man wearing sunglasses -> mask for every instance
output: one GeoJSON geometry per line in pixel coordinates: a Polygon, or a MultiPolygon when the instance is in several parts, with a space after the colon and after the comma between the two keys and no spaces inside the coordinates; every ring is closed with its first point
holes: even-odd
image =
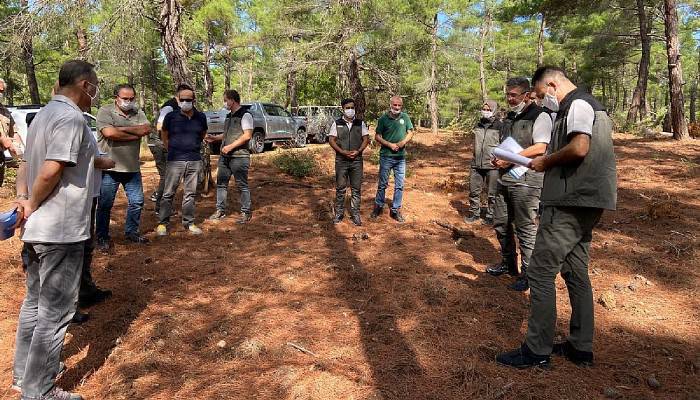
{"type": "Polygon", "coordinates": [[[97,247],[101,252],[108,252],[110,244],[109,226],[111,211],[119,186],[123,186],[128,202],[125,227],[125,237],[129,243],[145,243],[149,241],[139,233],[141,214],[144,203],[144,198],[142,180],[140,169],[140,140],[151,132],[151,126],[144,113],[136,104],[134,88],[128,84],[120,84],[114,90],[114,102],[100,108],[97,117],[98,142],[101,152],[107,154],[116,164],[114,168],[104,171],[96,217],[96,225],[97,247]]]}
{"type": "Polygon", "coordinates": [[[195,214],[195,200],[198,176],[202,168],[202,161],[201,148],[202,142],[207,133],[208,127],[205,114],[194,108],[195,98],[194,88],[186,84],[180,84],[177,89],[176,97],[179,109],[171,112],[165,116],[162,127],[161,136],[164,146],[168,152],[164,191],[161,202],[159,217],[159,224],[156,230],[158,236],[166,236],[168,232],[168,226],[172,210],[173,199],[182,179],[183,182],[182,224],[190,234],[200,235],[203,231],[194,224],[195,214]]]}

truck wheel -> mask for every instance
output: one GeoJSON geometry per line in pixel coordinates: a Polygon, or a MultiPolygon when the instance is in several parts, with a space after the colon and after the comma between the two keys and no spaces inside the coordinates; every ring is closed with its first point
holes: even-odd
{"type": "Polygon", "coordinates": [[[260,131],[255,131],[252,136],[251,140],[249,142],[249,149],[251,153],[255,154],[259,154],[264,152],[265,148],[265,136],[264,132],[260,131]]]}
{"type": "Polygon", "coordinates": [[[297,130],[297,134],[294,138],[294,143],[295,147],[305,147],[307,143],[307,135],[305,130],[301,128],[297,130]]]}

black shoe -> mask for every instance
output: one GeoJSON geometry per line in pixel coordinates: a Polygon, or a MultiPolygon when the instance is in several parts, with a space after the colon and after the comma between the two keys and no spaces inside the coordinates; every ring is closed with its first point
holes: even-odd
{"type": "Polygon", "coordinates": [[[336,214],[332,221],[333,224],[340,224],[344,218],[344,214],[336,214]]]}
{"type": "Polygon", "coordinates": [[[493,226],[494,222],[493,217],[488,217],[488,216],[484,218],[482,222],[483,224],[489,226],[493,226]]]}
{"type": "Polygon", "coordinates": [[[89,318],[89,314],[80,312],[81,311],[76,310],[71,320],[71,323],[76,324],[81,324],[87,322],[89,318]]]}
{"type": "Polygon", "coordinates": [[[480,217],[478,215],[472,214],[471,215],[464,218],[464,221],[467,223],[473,223],[479,221],[480,217]]]}
{"type": "Polygon", "coordinates": [[[397,211],[391,211],[390,213],[390,217],[400,223],[404,223],[405,221],[405,219],[401,213],[400,210],[395,210],[397,211]]]}
{"type": "Polygon", "coordinates": [[[510,289],[522,292],[522,291],[526,291],[529,289],[529,285],[527,277],[522,277],[522,276],[517,278],[515,282],[510,286],[510,289]]]}
{"type": "Polygon", "coordinates": [[[96,246],[95,246],[97,250],[103,253],[108,253],[110,249],[110,242],[109,238],[98,238],[96,242],[96,246]]]}
{"type": "Polygon", "coordinates": [[[562,343],[558,343],[554,344],[552,354],[563,356],[569,361],[579,366],[593,366],[593,352],[582,351],[575,349],[571,343],[567,341],[562,343]]]}
{"type": "Polygon", "coordinates": [[[241,225],[246,224],[251,221],[252,217],[252,213],[241,213],[241,215],[237,222],[236,223],[241,225]]]}
{"type": "Polygon", "coordinates": [[[353,214],[352,216],[351,214],[351,219],[352,223],[356,226],[362,226],[362,223],[361,218],[359,214],[353,214]]]}
{"type": "Polygon", "coordinates": [[[485,271],[493,276],[499,276],[505,273],[513,274],[512,268],[508,266],[505,262],[500,262],[491,266],[487,267],[485,271]]]}
{"type": "Polygon", "coordinates": [[[537,355],[532,352],[524,342],[520,348],[507,352],[496,355],[496,362],[501,365],[522,369],[536,367],[547,368],[550,363],[550,356],[537,355]]]}
{"type": "Polygon", "coordinates": [[[158,193],[157,192],[153,192],[153,193],[150,197],[150,201],[154,202],[158,201],[157,200],[158,193]]]}
{"type": "Polygon", "coordinates": [[[381,215],[383,211],[383,207],[379,206],[375,204],[374,208],[370,216],[370,219],[376,219],[381,215]]]}
{"type": "Polygon", "coordinates": [[[79,306],[82,308],[87,308],[96,304],[100,303],[104,301],[112,296],[112,290],[105,290],[97,288],[88,295],[82,296],[79,297],[79,306]]]}
{"type": "Polygon", "coordinates": [[[139,244],[145,244],[149,243],[149,239],[136,233],[130,233],[125,236],[125,237],[129,242],[139,244]]]}

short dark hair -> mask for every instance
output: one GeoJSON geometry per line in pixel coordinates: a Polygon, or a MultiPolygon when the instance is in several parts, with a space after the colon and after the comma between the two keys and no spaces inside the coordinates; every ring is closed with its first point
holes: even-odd
{"type": "Polygon", "coordinates": [[[240,95],[236,90],[230,89],[224,91],[224,97],[227,99],[232,100],[239,104],[240,104],[241,100],[240,95]]]}
{"type": "Polygon", "coordinates": [[[520,87],[521,88],[523,93],[531,90],[530,88],[530,84],[529,79],[523,76],[519,76],[521,77],[513,77],[508,79],[506,83],[506,88],[516,87],[520,87]]]}
{"type": "Polygon", "coordinates": [[[544,79],[553,75],[558,75],[568,79],[565,71],[561,68],[553,66],[544,66],[537,69],[534,74],[532,78],[532,84],[534,85],[539,82],[544,80],[544,79]]]}
{"type": "Polygon", "coordinates": [[[132,84],[124,83],[126,84],[119,84],[115,86],[114,92],[114,96],[116,97],[122,89],[128,89],[132,90],[136,95],[136,91],[132,84]]]}
{"type": "Polygon", "coordinates": [[[343,107],[348,104],[351,103],[355,103],[354,99],[350,98],[346,98],[341,101],[341,107],[343,107]]]}
{"type": "Polygon", "coordinates": [[[182,91],[185,90],[189,90],[193,92],[194,94],[194,90],[193,87],[188,84],[182,83],[183,84],[179,84],[176,89],[176,93],[178,94],[182,91]]]}
{"type": "Polygon", "coordinates": [[[59,87],[64,87],[76,84],[79,81],[90,77],[96,75],[94,69],[94,65],[82,60],[71,60],[62,64],[59,73],[59,80],[58,78],[59,87]]]}

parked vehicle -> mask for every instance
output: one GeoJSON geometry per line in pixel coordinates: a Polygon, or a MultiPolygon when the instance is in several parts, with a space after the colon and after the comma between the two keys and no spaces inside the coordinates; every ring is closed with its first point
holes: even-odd
{"type": "Polygon", "coordinates": [[[300,106],[293,110],[294,114],[299,117],[304,119],[307,129],[308,136],[318,143],[324,143],[328,140],[327,135],[331,124],[342,117],[342,109],[338,106],[316,106],[310,105],[308,106],[300,106]]]}
{"type": "MultiPolygon", "coordinates": [[[[32,119],[41,109],[44,105],[23,105],[19,106],[8,106],[7,108],[10,112],[15,123],[15,136],[14,141],[18,151],[24,154],[27,134],[27,121],[32,119]]],[[[3,154],[4,161],[0,167],[0,186],[3,183],[5,170],[6,166],[14,166],[13,158],[7,149],[3,154]]],[[[96,118],[92,115],[88,113],[83,113],[86,121],[90,127],[93,135],[97,136],[96,123],[96,118]]]]}
{"type": "MultiPolygon", "coordinates": [[[[305,119],[294,117],[282,107],[271,103],[254,102],[241,105],[247,107],[254,120],[253,136],[249,143],[250,153],[260,153],[270,149],[274,143],[291,143],[297,147],[304,147],[307,142],[307,132],[305,119]]],[[[229,112],[226,110],[204,112],[209,126],[208,132],[214,134],[222,133],[226,116],[229,112]]],[[[212,146],[213,153],[218,153],[218,147],[212,146]]]]}

